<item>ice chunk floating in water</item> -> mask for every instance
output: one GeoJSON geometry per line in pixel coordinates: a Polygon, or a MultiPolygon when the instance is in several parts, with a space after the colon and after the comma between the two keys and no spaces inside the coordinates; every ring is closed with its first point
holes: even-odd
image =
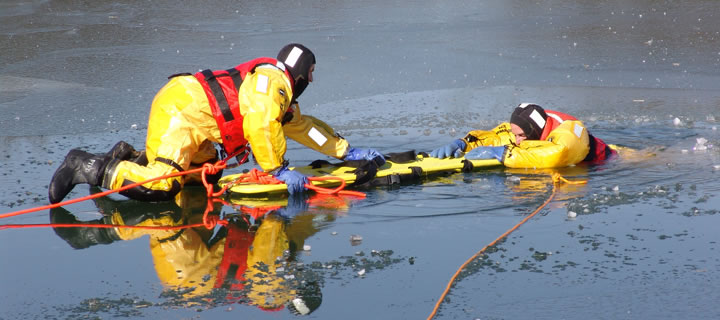
{"type": "Polygon", "coordinates": [[[694,147],[693,148],[694,151],[703,151],[708,149],[712,147],[712,144],[707,144],[708,140],[702,137],[696,139],[696,143],[694,147]]]}

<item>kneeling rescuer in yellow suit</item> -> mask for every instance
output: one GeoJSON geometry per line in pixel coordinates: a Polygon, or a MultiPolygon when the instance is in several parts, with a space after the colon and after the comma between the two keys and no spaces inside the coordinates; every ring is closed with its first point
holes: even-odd
{"type": "MultiPolygon", "coordinates": [[[[300,44],[289,44],[282,48],[275,59],[266,57],[254,59],[227,70],[206,70],[193,74],[182,74],[171,76],[168,82],[156,95],[151,106],[144,152],[138,152],[129,144],[121,141],[105,154],[93,154],[77,149],[71,150],[53,176],[48,190],[50,203],[61,202],[76,184],[84,183],[110,189],[201,166],[205,163],[217,161],[219,155],[214,144],[220,144],[223,152],[228,157],[251,152],[260,167],[288,185],[289,193],[303,192],[308,179],[298,172],[288,169],[288,162],[284,157],[286,150],[285,135],[305,146],[329,156],[345,160],[374,160],[381,165],[386,160],[377,150],[353,148],[327,124],[313,117],[301,114],[297,99],[312,80],[316,59],[312,51],[300,44]]],[[[146,201],[161,201],[172,200],[187,182],[192,182],[198,177],[178,176],[143,184],[120,193],[130,198],[146,201]]],[[[214,176],[215,182],[221,177],[221,172],[214,176]]]]}

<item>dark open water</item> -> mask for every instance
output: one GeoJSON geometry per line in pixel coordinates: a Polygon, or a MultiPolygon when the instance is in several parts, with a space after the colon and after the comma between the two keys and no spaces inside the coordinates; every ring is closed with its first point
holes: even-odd
{"type": "MultiPolygon", "coordinates": [[[[587,179],[587,186],[563,186],[546,209],[466,269],[442,306],[436,319],[719,319],[720,284],[718,250],[720,152],[718,126],[720,115],[720,3],[713,1],[440,1],[319,1],[206,1],[198,4],[168,1],[51,1],[3,2],[0,10],[0,213],[45,205],[48,180],[68,150],[77,147],[102,153],[120,139],[142,146],[150,102],[169,74],[209,68],[226,68],[256,56],[273,55],[284,43],[302,42],[319,56],[315,81],[301,99],[304,111],[324,119],[359,147],[375,147],[384,152],[432,149],[475,128],[490,128],[505,119],[518,102],[533,102],[580,117],[597,137],[640,151],[604,166],[560,169],[568,179],[587,179]]],[[[77,236],[48,228],[0,230],[0,319],[93,318],[294,319],[287,302],[299,296],[321,305],[308,317],[318,319],[426,319],[452,274],[465,260],[523,218],[549,197],[552,187],[546,171],[491,170],[481,173],[451,175],[418,185],[368,190],[368,199],[335,209],[313,203],[306,212],[286,219],[276,214],[262,219],[237,220],[231,237],[228,228],[187,230],[182,233],[123,231],[109,244],[80,249],[77,236]],[[285,259],[245,270],[250,282],[218,284],[220,261],[262,261],[262,253],[285,251],[285,259]],[[254,240],[251,260],[242,257],[249,250],[223,250],[231,238],[242,248],[254,240]],[[176,248],[171,256],[158,253],[168,247],[176,248]],[[350,242],[352,234],[363,237],[359,243],[350,242]]],[[[115,214],[129,223],[196,223],[205,206],[201,190],[191,190],[186,208],[126,201],[121,197],[72,205],[52,213],[55,221],[91,221],[115,214]]],[[[47,223],[52,215],[46,211],[3,220],[2,224],[47,223]]],[[[288,156],[299,166],[322,156],[292,144],[288,156]]],[[[224,205],[215,211],[237,218],[239,209],[224,205]]],[[[88,189],[80,186],[70,197],[86,196],[88,189]]]]}

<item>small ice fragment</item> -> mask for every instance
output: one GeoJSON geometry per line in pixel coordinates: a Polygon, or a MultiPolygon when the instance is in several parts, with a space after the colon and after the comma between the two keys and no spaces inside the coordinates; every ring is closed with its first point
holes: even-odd
{"type": "Polygon", "coordinates": [[[572,219],[577,217],[577,213],[573,211],[568,211],[567,214],[568,218],[571,218],[572,219]]]}
{"type": "Polygon", "coordinates": [[[311,246],[309,245],[304,245],[303,248],[304,251],[309,251],[311,250],[311,246]]]}
{"type": "Polygon", "coordinates": [[[136,130],[138,128],[137,124],[132,124],[131,127],[131,129],[136,130]]]}
{"type": "Polygon", "coordinates": [[[677,117],[673,119],[673,123],[675,126],[679,126],[682,125],[682,121],[678,118],[677,117]]]}
{"type": "Polygon", "coordinates": [[[362,242],[363,238],[362,236],[358,235],[351,235],[350,238],[351,245],[356,246],[354,245],[358,245],[362,242]]]}
{"type": "Polygon", "coordinates": [[[337,231],[333,231],[332,233],[331,231],[331,235],[336,235],[339,233],[337,231]]]}
{"type": "Polygon", "coordinates": [[[362,276],[367,272],[365,271],[367,270],[363,269],[359,271],[356,273],[360,276],[362,276]]]}

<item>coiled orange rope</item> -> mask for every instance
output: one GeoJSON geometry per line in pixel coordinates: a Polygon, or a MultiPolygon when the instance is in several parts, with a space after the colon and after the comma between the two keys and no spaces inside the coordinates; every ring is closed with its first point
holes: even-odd
{"type": "Polygon", "coordinates": [[[451,278],[432,311],[432,312],[427,319],[430,320],[435,316],[441,304],[445,299],[455,281],[464,268],[490,247],[494,245],[514,231],[527,221],[533,217],[545,207],[554,198],[556,191],[556,184],[559,182],[564,182],[570,184],[584,184],[588,181],[570,181],[555,173],[552,175],[553,185],[551,194],[546,201],[529,215],[527,216],[514,226],[502,234],[490,243],[484,247],[462,264],[451,278]]]}
{"type": "MultiPolygon", "coordinates": [[[[336,180],[340,181],[340,185],[333,189],[316,186],[311,183],[303,185],[306,188],[322,194],[335,194],[355,196],[363,198],[366,197],[365,193],[356,191],[344,190],[346,186],[346,182],[343,178],[331,176],[326,177],[308,177],[308,181],[321,181],[336,180]]],[[[282,184],[283,182],[265,172],[253,168],[253,169],[239,177],[230,183],[225,185],[223,191],[236,184],[243,183],[275,184],[282,184]]]]}

